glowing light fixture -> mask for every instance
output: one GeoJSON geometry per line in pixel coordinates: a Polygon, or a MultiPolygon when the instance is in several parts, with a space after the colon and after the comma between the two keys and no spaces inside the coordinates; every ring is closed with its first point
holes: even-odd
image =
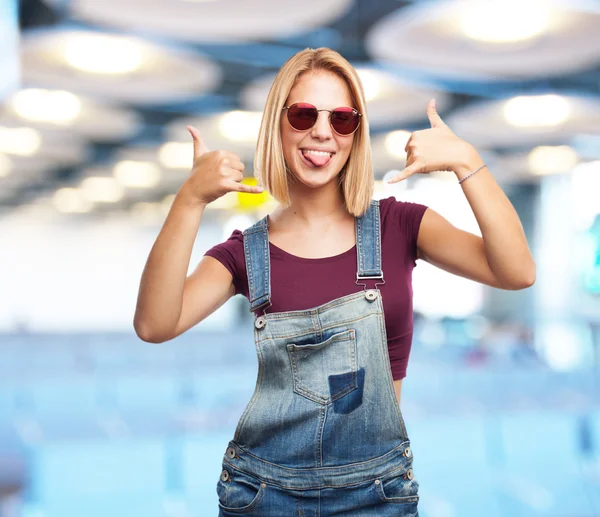
{"type": "Polygon", "coordinates": [[[85,72],[97,74],[110,74],[114,75],[131,73],[139,69],[142,64],[142,49],[138,44],[125,37],[88,33],[81,33],[70,36],[65,40],[63,50],[65,60],[70,66],[85,72]]]}
{"type": "Polygon", "coordinates": [[[364,88],[365,98],[367,102],[371,101],[378,97],[381,91],[380,81],[378,78],[376,73],[371,70],[362,68],[358,68],[357,72],[364,88]]]}
{"type": "Polygon", "coordinates": [[[503,109],[503,113],[505,118],[508,123],[516,127],[530,128],[539,127],[555,127],[565,122],[568,118],[571,110],[568,101],[563,97],[553,94],[533,96],[517,96],[505,102],[503,109]]]}
{"type": "Polygon", "coordinates": [[[84,179],[81,185],[81,190],[85,198],[86,199],[93,202],[114,203],[122,199],[124,192],[123,186],[114,178],[108,177],[91,177],[84,179]]]}
{"type": "Polygon", "coordinates": [[[234,141],[253,143],[257,141],[262,116],[261,112],[242,111],[236,110],[227,113],[221,116],[218,124],[220,132],[227,138],[234,141]]]}
{"type": "Polygon", "coordinates": [[[543,175],[563,173],[572,169],[578,162],[578,156],[575,150],[571,146],[564,145],[562,146],[538,146],[529,153],[528,158],[528,163],[530,171],[536,175],[543,175]]]}
{"type": "Polygon", "coordinates": [[[158,154],[158,158],[161,164],[169,168],[183,168],[191,170],[193,158],[193,145],[191,141],[186,143],[178,142],[167,142],[160,147],[158,154]]]}
{"type": "Polygon", "coordinates": [[[80,190],[75,188],[61,188],[56,191],[52,200],[54,205],[59,212],[66,213],[85,213],[90,211],[93,205],[89,200],[85,198],[80,190]]]}
{"type": "Polygon", "coordinates": [[[397,130],[391,132],[387,134],[385,138],[384,145],[386,150],[391,156],[396,157],[402,159],[406,159],[407,155],[404,149],[408,140],[410,137],[411,133],[407,131],[403,130],[397,130]]]}
{"type": "Polygon", "coordinates": [[[160,171],[156,164],[149,162],[144,162],[127,160],[123,160],[115,165],[113,172],[116,179],[123,185],[127,187],[144,188],[150,188],[156,186],[160,180],[160,171]]]}
{"type": "Polygon", "coordinates": [[[534,38],[544,32],[549,27],[550,15],[549,8],[540,0],[507,0],[500,2],[473,0],[466,3],[461,3],[461,10],[459,16],[459,25],[463,33],[468,37],[475,40],[492,43],[510,43],[534,38]]]}
{"type": "Polygon", "coordinates": [[[79,114],[81,110],[81,103],[78,97],[69,92],[60,90],[53,91],[49,90],[31,88],[22,90],[16,93],[12,99],[12,103],[17,114],[21,117],[25,119],[37,122],[49,122],[59,124],[67,124],[73,121],[79,114]]]}
{"type": "Polygon", "coordinates": [[[16,128],[0,127],[0,152],[22,156],[32,156],[37,153],[41,145],[41,137],[38,131],[31,128],[22,127],[16,128]]]}

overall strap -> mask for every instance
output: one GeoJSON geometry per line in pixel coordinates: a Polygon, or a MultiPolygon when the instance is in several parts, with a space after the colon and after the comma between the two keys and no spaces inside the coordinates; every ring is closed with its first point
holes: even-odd
{"type": "Polygon", "coordinates": [[[265,306],[270,305],[271,292],[270,291],[270,262],[268,232],[268,222],[267,215],[256,223],[248,228],[243,232],[244,252],[249,288],[250,311],[253,312],[265,306]]]}
{"type": "Polygon", "coordinates": [[[383,275],[381,259],[381,238],[380,219],[379,200],[371,200],[370,204],[366,212],[362,216],[355,219],[357,253],[357,285],[366,285],[364,284],[358,284],[359,279],[383,279],[383,275]]]}

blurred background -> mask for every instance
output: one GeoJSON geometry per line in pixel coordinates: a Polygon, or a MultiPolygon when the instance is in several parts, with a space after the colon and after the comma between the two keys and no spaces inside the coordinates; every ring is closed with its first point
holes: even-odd
{"type": "MultiPolygon", "coordinates": [[[[175,194],[189,173],[193,151],[186,124],[197,126],[211,148],[236,151],[246,163],[247,182],[252,183],[252,162],[261,111],[274,74],[289,56],[307,47],[327,46],[339,51],[358,69],[366,91],[376,178],[376,196],[425,203],[465,230],[481,234],[454,175],[441,172],[386,186],[384,176],[405,166],[404,146],[411,131],[427,128],[426,101],[435,96],[440,115],[456,134],[476,146],[519,213],[537,264],[537,283],[523,291],[499,291],[450,275],[419,261],[414,273],[415,324],[413,345],[401,407],[414,451],[414,473],[420,484],[420,517],[600,516],[600,2],[590,0],[420,1],[372,0],[27,0],[0,0],[0,513],[0,517],[215,516],[222,456],[256,384],[257,363],[248,300],[238,295],[194,329],[165,344],[147,344],[136,338],[132,324],[141,271],[175,194]]],[[[192,271],[206,250],[274,209],[270,196],[230,193],[207,207],[189,266],[192,271]]]]}

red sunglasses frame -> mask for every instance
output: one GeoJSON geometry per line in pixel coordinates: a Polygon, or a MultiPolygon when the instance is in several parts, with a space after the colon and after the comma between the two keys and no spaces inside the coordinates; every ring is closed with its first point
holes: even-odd
{"type": "Polygon", "coordinates": [[[298,102],[282,108],[284,110],[288,110],[287,115],[288,121],[293,129],[297,131],[307,131],[313,127],[316,123],[318,119],[318,113],[322,111],[329,111],[329,117],[328,117],[330,126],[335,133],[341,136],[349,136],[353,134],[360,126],[362,115],[359,111],[354,108],[347,106],[341,106],[332,110],[322,109],[318,109],[313,105],[309,103],[302,102],[298,102]],[[292,123],[289,118],[289,109],[294,106],[299,105],[297,104],[302,104],[315,109],[317,113],[317,117],[315,119],[313,123],[309,128],[305,129],[297,129],[292,123]],[[353,112],[358,115],[358,123],[356,127],[352,132],[348,133],[339,133],[335,128],[332,123],[331,117],[333,113],[341,108],[349,108],[353,112]]]}

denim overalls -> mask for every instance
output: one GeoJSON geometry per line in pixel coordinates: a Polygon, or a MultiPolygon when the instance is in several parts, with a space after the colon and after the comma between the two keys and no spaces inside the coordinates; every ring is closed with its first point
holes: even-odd
{"type": "MultiPolygon", "coordinates": [[[[223,458],[221,475],[217,485],[219,517],[242,515],[266,517],[325,517],[331,515],[350,517],[418,517],[419,486],[412,469],[413,458],[405,425],[395,393],[389,359],[381,293],[377,288],[369,289],[360,279],[382,279],[379,200],[372,200],[366,214],[355,219],[358,268],[356,282],[362,289],[311,309],[264,314],[254,320],[254,335],[259,367],[255,390],[238,423],[233,440],[229,442],[223,458]]],[[[267,216],[243,232],[251,312],[270,305],[270,267],[267,216]]]]}

